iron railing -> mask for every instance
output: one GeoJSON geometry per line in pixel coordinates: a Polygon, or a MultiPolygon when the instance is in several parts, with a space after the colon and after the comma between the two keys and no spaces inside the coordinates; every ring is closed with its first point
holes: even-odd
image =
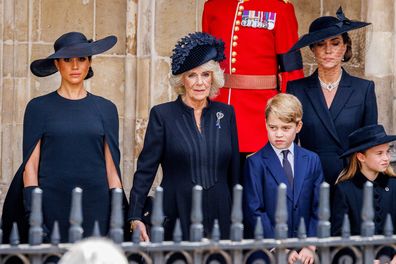
{"type": "MultiPolygon", "coordinates": [[[[286,186],[282,183],[278,189],[275,234],[275,238],[265,238],[260,218],[258,218],[253,239],[243,239],[242,188],[239,184],[234,187],[231,231],[229,240],[220,240],[220,233],[217,221],[215,221],[210,238],[204,238],[202,221],[203,215],[201,206],[202,190],[200,186],[193,187],[193,193],[190,234],[190,241],[182,241],[182,233],[179,221],[176,222],[172,241],[164,241],[164,231],[162,223],[164,217],[162,208],[163,196],[163,191],[161,187],[157,188],[153,206],[150,242],[139,242],[140,233],[135,231],[130,242],[123,242],[122,189],[115,189],[112,194],[112,206],[109,237],[122,248],[130,263],[208,263],[212,264],[221,263],[287,263],[288,249],[293,248],[300,248],[311,245],[316,246],[315,257],[315,263],[334,263],[336,257],[339,263],[368,263],[372,264],[375,258],[380,259],[381,263],[388,263],[391,257],[377,254],[385,247],[395,248],[396,237],[393,233],[393,226],[391,216],[387,216],[383,235],[374,235],[373,185],[369,182],[365,184],[362,217],[361,236],[350,236],[349,218],[345,215],[341,237],[330,237],[330,225],[329,186],[326,182],[321,185],[319,209],[319,219],[317,237],[307,237],[304,221],[300,222],[297,238],[287,238],[288,233],[286,199],[286,186]],[[252,260],[253,256],[258,256],[262,259],[252,260]]],[[[41,201],[43,192],[37,187],[33,192],[32,203],[32,212],[30,218],[29,244],[19,244],[18,227],[14,224],[10,237],[9,244],[0,245],[0,263],[55,263],[70,247],[75,242],[81,240],[83,236],[82,221],[82,206],[81,199],[83,191],[79,188],[73,190],[68,243],[60,243],[59,228],[55,222],[49,243],[43,243],[42,216],[41,201]]],[[[100,236],[99,228],[96,222],[92,236],[100,236]]]]}

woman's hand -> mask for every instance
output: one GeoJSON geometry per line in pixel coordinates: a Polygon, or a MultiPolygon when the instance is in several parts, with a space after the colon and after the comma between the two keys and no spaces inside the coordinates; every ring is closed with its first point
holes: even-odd
{"type": "Polygon", "coordinates": [[[288,264],[292,264],[296,262],[298,259],[299,255],[296,250],[292,250],[289,252],[288,259],[288,264]]]}
{"type": "Polygon", "coordinates": [[[299,260],[304,264],[313,264],[315,259],[314,254],[314,249],[313,251],[311,247],[304,247],[299,253],[299,260]]]}
{"type": "Polygon", "coordinates": [[[131,231],[136,231],[134,230],[139,229],[140,231],[140,241],[149,242],[150,242],[149,236],[148,236],[145,224],[142,221],[138,220],[132,220],[130,223],[131,227],[131,231]]]}

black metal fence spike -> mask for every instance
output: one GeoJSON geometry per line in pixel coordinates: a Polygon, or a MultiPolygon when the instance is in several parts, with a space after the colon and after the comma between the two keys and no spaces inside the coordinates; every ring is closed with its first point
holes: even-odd
{"type": "Polygon", "coordinates": [[[388,237],[392,237],[393,233],[393,228],[392,219],[390,213],[388,213],[386,217],[386,219],[384,227],[384,236],[388,237]]]}
{"type": "Polygon", "coordinates": [[[163,210],[163,188],[159,186],[156,189],[154,200],[153,208],[153,212],[151,218],[152,227],[151,228],[151,242],[156,243],[161,243],[164,239],[164,229],[162,225],[164,217],[163,210]]]}
{"type": "Polygon", "coordinates": [[[307,237],[306,226],[305,221],[303,217],[302,218],[301,216],[300,221],[298,229],[298,233],[297,235],[299,239],[306,239],[307,237]]]}
{"type": "MultiPolygon", "coordinates": [[[[374,235],[373,185],[369,182],[364,187],[361,230],[363,235],[351,237],[351,228],[348,214],[344,215],[341,234],[342,239],[333,238],[328,239],[330,227],[329,220],[330,216],[329,203],[329,185],[325,183],[321,185],[318,231],[320,237],[304,240],[307,236],[307,227],[303,217],[299,221],[297,238],[288,239],[287,186],[281,183],[278,188],[275,221],[275,239],[264,239],[262,217],[257,217],[254,233],[254,239],[243,240],[242,234],[243,230],[242,201],[242,187],[238,185],[234,187],[231,217],[231,238],[226,240],[221,240],[221,236],[218,219],[214,220],[213,227],[210,236],[211,240],[203,240],[203,220],[202,201],[203,189],[199,186],[193,187],[190,234],[191,242],[182,242],[183,236],[180,219],[176,220],[173,235],[173,242],[164,242],[163,213],[163,191],[162,187],[157,188],[153,206],[151,234],[150,238],[155,244],[140,243],[141,234],[139,229],[134,230],[132,237],[133,245],[126,243],[119,244],[131,262],[135,260],[140,263],[143,259],[147,262],[158,263],[170,262],[170,258],[175,254],[183,258],[189,263],[216,263],[218,256],[228,263],[241,263],[248,261],[249,255],[256,251],[261,251],[268,256],[269,262],[287,263],[287,254],[285,248],[302,248],[308,243],[317,247],[317,258],[324,264],[332,263],[340,247],[350,247],[362,263],[372,263],[377,254],[384,248],[393,246],[393,226],[391,215],[387,213],[382,235],[374,235]],[[273,253],[269,249],[273,248],[277,250],[273,253]]],[[[17,223],[13,223],[11,233],[6,235],[6,240],[10,240],[9,245],[2,246],[2,252],[0,258],[8,263],[18,258],[27,263],[41,263],[50,255],[61,255],[68,249],[68,245],[59,245],[61,240],[58,222],[54,222],[50,239],[51,245],[35,246],[42,244],[43,236],[37,236],[47,229],[43,224],[42,207],[42,191],[38,188],[33,191],[28,245],[20,245],[22,237],[25,244],[25,234],[20,236],[17,223]]],[[[82,190],[78,188],[73,190],[70,217],[69,242],[74,243],[82,238],[82,190]]],[[[112,204],[109,235],[117,240],[123,231],[119,232],[122,227],[122,189],[112,190],[112,204]]],[[[95,220],[92,236],[101,236],[99,222],[95,220]]],[[[354,262],[349,256],[343,255],[337,262],[354,262]]],[[[379,256],[380,263],[391,260],[384,256],[379,256]]]]}
{"type": "Polygon", "coordinates": [[[275,223],[276,221],[275,230],[275,238],[278,239],[286,239],[288,236],[288,227],[287,222],[288,218],[287,205],[286,196],[287,186],[283,183],[281,183],[278,187],[277,200],[277,204],[275,216],[275,223]]]}
{"type": "Polygon", "coordinates": [[[122,198],[123,193],[122,189],[118,188],[112,189],[111,210],[110,229],[109,233],[110,237],[115,243],[119,244],[123,242],[123,236],[124,238],[123,229],[123,221],[122,202],[123,196],[122,198]]]}
{"type": "Polygon", "coordinates": [[[141,233],[139,228],[135,228],[133,231],[132,238],[132,242],[135,244],[139,244],[140,242],[140,237],[141,233]]]}
{"type": "Polygon", "coordinates": [[[42,190],[39,188],[35,188],[32,193],[32,197],[31,212],[29,220],[30,225],[29,232],[29,244],[32,245],[39,245],[42,243],[43,239],[43,230],[42,225],[43,221],[42,210],[42,190]]]}
{"type": "Polygon", "coordinates": [[[347,239],[349,238],[351,234],[350,227],[350,222],[348,214],[344,214],[343,222],[342,227],[342,238],[347,239]]]}
{"type": "Polygon", "coordinates": [[[203,227],[202,222],[203,218],[202,209],[202,187],[198,185],[197,185],[193,187],[192,200],[191,218],[190,235],[190,240],[196,242],[201,241],[203,236],[203,227]]]}
{"type": "Polygon", "coordinates": [[[81,226],[83,220],[82,205],[82,194],[83,190],[78,187],[73,189],[72,194],[72,199],[71,208],[70,219],[69,238],[69,242],[72,243],[76,242],[82,239],[83,230],[81,226]]]}
{"type": "Polygon", "coordinates": [[[319,209],[318,215],[319,219],[318,226],[318,230],[317,234],[319,238],[325,238],[330,237],[330,235],[331,225],[329,220],[330,218],[330,187],[328,183],[324,182],[323,182],[320,187],[319,209]]]}
{"type": "Polygon", "coordinates": [[[95,219],[92,235],[90,236],[95,237],[101,237],[100,229],[99,224],[100,223],[96,220],[95,219]]]}
{"type": "Polygon", "coordinates": [[[219,242],[220,240],[221,234],[220,236],[220,231],[218,219],[215,219],[214,221],[211,237],[213,242],[219,242]]]}
{"type": "Polygon", "coordinates": [[[182,232],[181,225],[179,217],[176,221],[176,222],[173,234],[173,241],[176,243],[180,243],[182,240],[182,232]]]}
{"type": "Polygon", "coordinates": [[[261,218],[262,217],[258,216],[257,219],[256,223],[255,228],[254,236],[256,240],[260,240],[264,238],[264,234],[261,218]]]}
{"type": "Polygon", "coordinates": [[[371,182],[367,181],[364,186],[363,203],[362,211],[361,215],[362,219],[361,232],[361,236],[366,237],[374,236],[375,228],[373,220],[374,218],[373,197],[373,185],[371,182]]]}
{"type": "Polygon", "coordinates": [[[10,237],[10,244],[11,246],[15,246],[19,245],[20,241],[19,233],[17,223],[14,222],[11,230],[10,237]]]}
{"type": "Polygon", "coordinates": [[[57,245],[59,244],[61,239],[60,234],[59,226],[58,221],[54,221],[51,237],[51,244],[56,246],[57,245]]]}
{"type": "Polygon", "coordinates": [[[231,240],[234,241],[241,241],[243,238],[243,222],[242,224],[243,219],[242,206],[242,199],[243,187],[238,184],[234,186],[233,191],[233,199],[232,212],[231,219],[232,223],[231,228],[231,240]]]}

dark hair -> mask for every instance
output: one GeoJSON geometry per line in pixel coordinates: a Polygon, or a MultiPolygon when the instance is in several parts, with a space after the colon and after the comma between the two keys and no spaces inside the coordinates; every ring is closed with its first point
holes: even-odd
{"type": "MultiPolygon", "coordinates": [[[[352,41],[347,32],[345,32],[341,34],[342,40],[343,38],[343,43],[346,44],[346,50],[343,58],[343,62],[348,62],[352,57],[352,41]]],[[[316,43],[314,43],[309,45],[311,51],[316,43]]]]}
{"type": "Polygon", "coordinates": [[[349,61],[352,57],[352,41],[347,32],[341,34],[344,44],[346,44],[346,51],[344,55],[343,61],[345,62],[349,61]]]}

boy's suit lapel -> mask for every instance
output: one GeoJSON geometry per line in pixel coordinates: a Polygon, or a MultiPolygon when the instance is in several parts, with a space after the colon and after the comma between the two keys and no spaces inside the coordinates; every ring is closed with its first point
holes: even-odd
{"type": "Polygon", "coordinates": [[[306,155],[302,154],[299,147],[295,144],[294,147],[294,198],[293,205],[296,205],[299,199],[299,196],[301,192],[305,178],[307,167],[308,164],[306,155]]]}
{"type": "Polygon", "coordinates": [[[291,200],[293,201],[293,194],[288,182],[287,177],[285,174],[282,166],[279,159],[276,154],[272,147],[269,143],[267,143],[262,154],[268,168],[271,174],[275,180],[278,186],[281,182],[287,185],[287,197],[291,200]]]}

